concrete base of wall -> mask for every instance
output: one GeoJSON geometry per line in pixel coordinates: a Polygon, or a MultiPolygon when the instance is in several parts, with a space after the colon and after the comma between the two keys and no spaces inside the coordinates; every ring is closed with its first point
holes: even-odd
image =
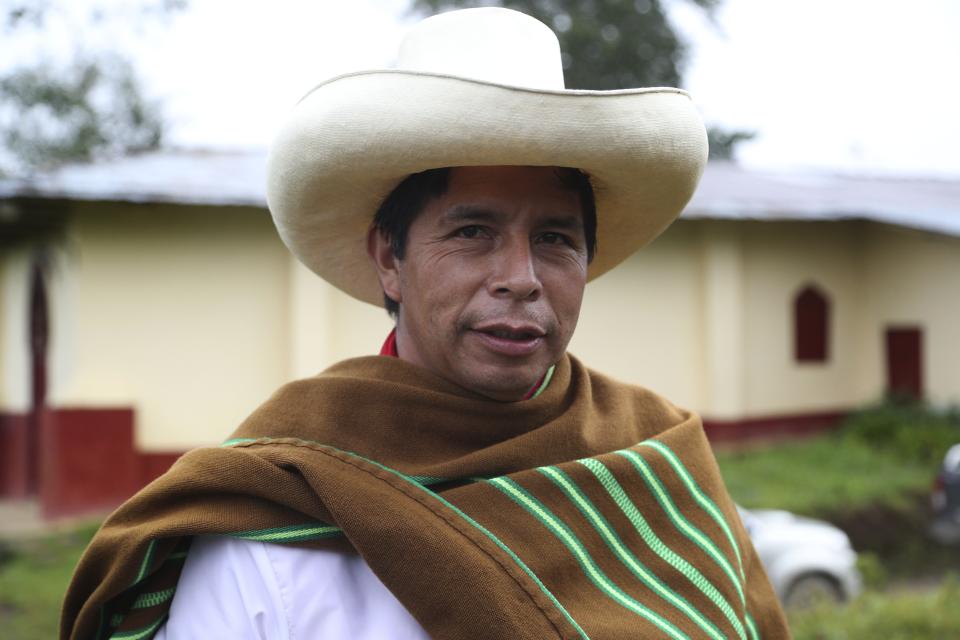
{"type": "MultiPolygon", "coordinates": [[[[59,408],[46,410],[41,414],[38,458],[39,480],[38,496],[43,517],[50,519],[112,510],[170,467],[183,452],[146,453],[137,450],[134,443],[134,411],[129,408],[59,408]]],[[[27,417],[5,414],[0,417],[0,461],[3,465],[0,477],[0,497],[16,499],[31,497],[27,488],[26,441],[27,417]]]]}
{"type": "Polygon", "coordinates": [[[757,439],[770,439],[796,437],[812,435],[835,429],[849,413],[849,410],[835,410],[824,412],[744,418],[737,420],[718,420],[704,417],[704,428],[710,442],[730,442],[757,439]]]}
{"type": "Polygon", "coordinates": [[[0,413],[0,497],[14,499],[28,498],[31,492],[28,479],[27,461],[29,456],[27,438],[27,416],[23,414],[7,413],[0,413]]]}

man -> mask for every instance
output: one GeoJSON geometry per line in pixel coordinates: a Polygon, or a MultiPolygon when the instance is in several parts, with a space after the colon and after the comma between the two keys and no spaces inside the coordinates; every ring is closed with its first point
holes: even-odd
{"type": "Polygon", "coordinates": [[[584,285],[660,233],[689,200],[705,161],[704,131],[685,94],[676,90],[564,91],[556,39],[545,25],[513,11],[484,9],[446,13],[418,24],[402,46],[397,70],[350,74],[322,84],[301,101],[271,152],[268,197],[280,234],[296,256],[320,275],[361,300],[385,304],[398,321],[379,356],[345,361],[316,377],[287,385],[250,417],[221,448],[196,450],[110,517],[81,562],[65,603],[62,637],[397,638],[781,638],[789,635],[775,597],[725,490],[698,419],[644,389],[623,385],[591,371],[565,352],[578,318],[584,285]]]}

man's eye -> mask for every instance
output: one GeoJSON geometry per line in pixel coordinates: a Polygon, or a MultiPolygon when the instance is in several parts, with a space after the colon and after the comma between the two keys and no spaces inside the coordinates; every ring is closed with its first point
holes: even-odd
{"type": "Polygon", "coordinates": [[[549,244],[570,244],[567,238],[563,234],[552,232],[541,234],[540,239],[542,243],[549,244]]]}
{"type": "Polygon", "coordinates": [[[481,227],[477,225],[470,225],[458,229],[456,234],[457,236],[469,239],[475,238],[481,235],[482,231],[481,227]]]}

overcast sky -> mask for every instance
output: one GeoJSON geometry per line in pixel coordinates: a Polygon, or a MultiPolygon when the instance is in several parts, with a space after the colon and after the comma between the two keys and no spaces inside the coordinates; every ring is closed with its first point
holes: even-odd
{"type": "MultiPolygon", "coordinates": [[[[724,0],[712,23],[684,0],[671,0],[674,22],[692,43],[685,83],[708,123],[757,131],[757,140],[742,145],[740,157],[749,166],[782,169],[797,167],[830,171],[960,175],[960,72],[960,0],[724,0]]],[[[407,0],[273,0],[269,2],[230,2],[226,0],[190,0],[190,10],[137,32],[123,27],[103,37],[134,54],[152,95],[163,99],[171,127],[169,141],[179,146],[232,147],[266,146],[283,115],[304,92],[323,79],[345,71],[388,66],[404,32],[414,19],[407,14],[407,0]]],[[[60,35],[45,33],[47,41],[60,35]]]]}
{"type": "Polygon", "coordinates": [[[759,131],[757,141],[741,148],[744,163],[762,165],[793,165],[861,170],[960,174],[960,0],[725,0],[718,14],[719,29],[713,29],[692,10],[674,12],[683,28],[694,41],[694,51],[686,83],[708,121],[759,131]]]}

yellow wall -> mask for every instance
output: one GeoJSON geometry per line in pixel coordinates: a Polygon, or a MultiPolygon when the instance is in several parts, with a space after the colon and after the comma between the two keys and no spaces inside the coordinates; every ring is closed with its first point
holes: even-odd
{"type": "Polygon", "coordinates": [[[55,281],[51,379],[51,403],[56,406],[133,406],[136,411],[138,443],[147,450],[179,449],[218,441],[289,376],[287,256],[265,211],[257,209],[225,209],[146,205],[131,206],[90,204],[77,206],[65,259],[55,281]]]}
{"type": "Polygon", "coordinates": [[[843,409],[871,399],[871,394],[858,383],[860,368],[860,339],[864,327],[863,308],[862,245],[864,222],[743,222],[738,224],[743,243],[744,283],[744,412],[747,417],[843,409]],[[825,363],[796,362],[794,355],[793,303],[796,295],[808,284],[814,284],[830,301],[828,340],[829,357],[825,363]]]}
{"type": "Polygon", "coordinates": [[[844,410],[881,398],[886,382],[884,330],[889,325],[920,325],[924,330],[924,382],[929,399],[941,404],[960,403],[960,287],[960,239],[863,221],[776,222],[697,220],[678,222],[648,248],[588,286],[580,324],[570,349],[595,369],[650,388],[713,419],[734,419],[844,410]],[[799,363],[794,358],[793,301],[806,285],[816,285],[830,300],[829,357],[825,363],[799,363]]]}
{"type": "Polygon", "coordinates": [[[331,364],[347,358],[376,354],[393,325],[385,310],[356,300],[340,291],[311,272],[291,256],[289,260],[290,265],[292,298],[291,316],[292,328],[292,376],[297,378],[314,375],[331,364]]]}
{"type": "Polygon", "coordinates": [[[29,287],[30,265],[29,252],[23,249],[0,253],[0,411],[20,413],[30,410],[30,367],[28,315],[29,311],[29,287]]]}
{"type": "Polygon", "coordinates": [[[680,220],[651,245],[614,270],[588,286],[581,321],[570,349],[593,367],[624,380],[653,388],[678,404],[694,409],[715,420],[839,409],[852,406],[870,397],[858,384],[862,304],[860,296],[861,231],[859,223],[766,223],[746,221],[680,220]],[[816,283],[831,296],[830,359],[825,365],[794,362],[792,305],[795,294],[807,283],[816,283]]]}
{"type": "MultiPolygon", "coordinates": [[[[960,273],[960,240],[863,222],[775,223],[689,220],[676,223],[657,241],[587,287],[580,323],[570,349],[593,368],[648,388],[716,420],[850,408],[880,396],[885,380],[882,332],[887,323],[921,324],[925,331],[925,381],[932,400],[960,402],[960,335],[960,300],[951,276],[960,273]],[[792,297],[811,282],[827,293],[831,300],[830,357],[826,364],[797,364],[793,358],[792,297]]],[[[132,406],[136,411],[138,443],[147,450],[175,450],[218,442],[284,381],[313,374],[344,358],[375,353],[393,324],[382,309],[361,303],[332,288],[296,262],[278,240],[267,213],[258,209],[133,205],[78,204],[68,244],[62,249],[51,292],[52,316],[50,397],[53,406],[132,406]]],[[[25,316],[8,313],[9,300],[25,296],[25,265],[7,256],[0,268],[0,293],[5,307],[0,323],[0,407],[7,408],[26,402],[25,316]]]]}
{"type": "Polygon", "coordinates": [[[697,373],[702,367],[703,335],[701,299],[699,240],[695,223],[676,223],[650,246],[630,258],[623,264],[587,285],[580,320],[569,350],[591,367],[621,380],[645,386],[684,406],[699,406],[704,393],[702,379],[697,373]]]}
{"type": "Polygon", "coordinates": [[[715,420],[836,409],[852,406],[865,398],[856,385],[861,306],[859,302],[860,236],[857,223],[767,223],[744,221],[695,220],[677,222],[651,245],[588,287],[580,324],[570,348],[593,367],[624,380],[653,388],[678,404],[694,409],[715,420]],[[827,364],[797,364],[793,357],[792,297],[807,283],[816,283],[831,296],[832,306],[830,334],[831,356],[827,364]]]}
{"type": "Polygon", "coordinates": [[[703,347],[704,359],[701,376],[703,380],[704,392],[700,403],[692,407],[704,415],[716,419],[739,419],[744,413],[744,292],[742,239],[739,227],[718,221],[700,221],[699,247],[702,255],[700,275],[703,301],[703,347]]]}
{"type": "Polygon", "coordinates": [[[886,384],[884,337],[886,329],[891,326],[919,326],[923,331],[923,374],[925,390],[930,401],[941,404],[960,404],[960,281],[960,238],[882,225],[872,225],[867,234],[865,297],[865,356],[860,385],[866,394],[886,384]]]}

